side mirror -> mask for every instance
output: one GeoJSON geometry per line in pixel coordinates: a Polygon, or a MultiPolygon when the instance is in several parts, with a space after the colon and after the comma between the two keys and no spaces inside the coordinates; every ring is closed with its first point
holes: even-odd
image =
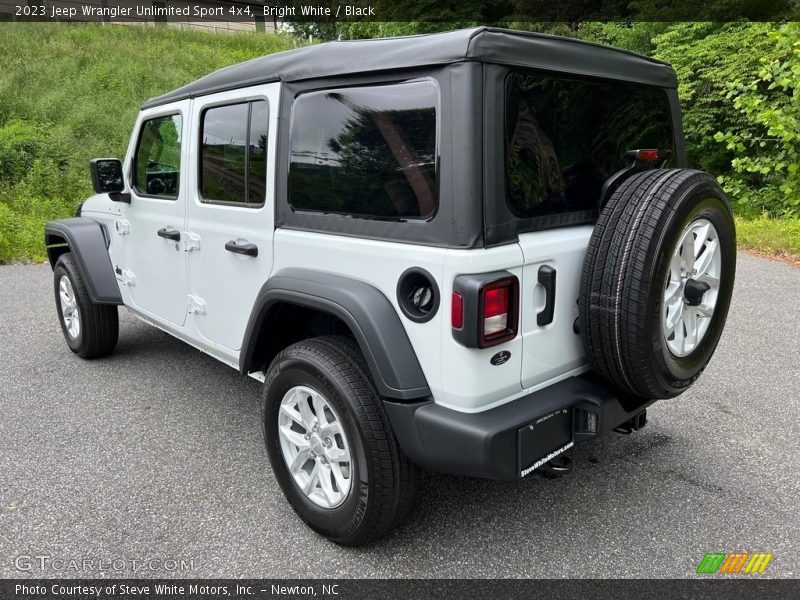
{"type": "Polygon", "coordinates": [[[99,194],[105,193],[119,195],[125,188],[121,161],[113,158],[98,158],[90,161],[90,169],[93,187],[95,192],[99,194]]]}

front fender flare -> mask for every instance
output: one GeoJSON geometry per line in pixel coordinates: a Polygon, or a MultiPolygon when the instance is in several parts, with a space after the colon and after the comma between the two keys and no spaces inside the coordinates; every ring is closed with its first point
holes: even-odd
{"type": "Polygon", "coordinates": [[[278,303],[294,304],[332,314],[342,320],[352,332],[362,351],[379,392],[382,396],[402,400],[417,399],[430,396],[431,392],[412,345],[394,307],[384,294],[372,285],[346,277],[308,269],[283,269],[267,281],[262,287],[251,312],[242,345],[239,368],[244,374],[258,367],[251,364],[256,353],[259,335],[272,306],[278,303]]]}
{"type": "Polygon", "coordinates": [[[53,269],[60,253],[53,250],[65,243],[74,255],[92,301],[97,304],[121,305],[122,300],[118,284],[108,252],[108,242],[101,223],[87,218],[78,217],[48,222],[45,226],[45,241],[51,266],[53,269]]]}

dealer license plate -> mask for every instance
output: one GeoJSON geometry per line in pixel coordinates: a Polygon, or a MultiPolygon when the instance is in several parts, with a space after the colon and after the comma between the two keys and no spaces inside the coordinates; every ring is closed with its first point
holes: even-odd
{"type": "Polygon", "coordinates": [[[534,422],[519,429],[518,437],[520,476],[525,476],[573,446],[573,429],[572,408],[555,411],[539,418],[534,422]]]}

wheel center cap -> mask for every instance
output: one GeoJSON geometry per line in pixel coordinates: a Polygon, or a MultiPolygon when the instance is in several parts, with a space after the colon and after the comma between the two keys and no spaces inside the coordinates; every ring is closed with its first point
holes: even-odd
{"type": "Polygon", "coordinates": [[[705,282],[698,281],[694,279],[688,279],[685,284],[684,289],[684,295],[686,302],[689,306],[697,306],[701,303],[704,293],[710,289],[710,285],[705,282]]]}
{"type": "Polygon", "coordinates": [[[317,455],[322,455],[324,452],[324,447],[321,439],[317,434],[313,434],[311,440],[310,439],[311,447],[312,451],[317,455]]]}

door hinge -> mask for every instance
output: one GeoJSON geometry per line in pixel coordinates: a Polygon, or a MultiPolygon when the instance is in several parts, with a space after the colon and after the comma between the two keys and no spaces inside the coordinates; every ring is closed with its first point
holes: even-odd
{"type": "Polygon", "coordinates": [[[199,235],[191,232],[184,232],[185,242],[185,251],[190,252],[194,250],[200,250],[200,245],[201,239],[199,235]]]}
{"type": "Polygon", "coordinates": [[[121,236],[128,235],[130,232],[130,222],[124,219],[119,219],[115,222],[115,226],[117,233],[121,236]]]}
{"type": "Polygon", "coordinates": [[[117,276],[117,280],[123,285],[126,285],[131,287],[135,286],[136,279],[134,273],[125,269],[121,269],[119,266],[115,267],[115,272],[117,276]]]}
{"type": "Polygon", "coordinates": [[[189,294],[188,297],[188,314],[206,315],[206,305],[205,301],[201,298],[195,295],[189,294]]]}

